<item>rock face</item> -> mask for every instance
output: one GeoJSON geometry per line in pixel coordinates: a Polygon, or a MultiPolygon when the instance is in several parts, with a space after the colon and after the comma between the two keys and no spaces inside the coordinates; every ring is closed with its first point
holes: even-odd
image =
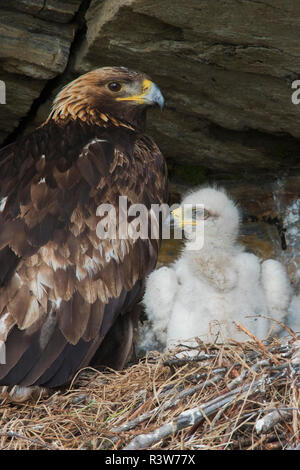
{"type": "Polygon", "coordinates": [[[0,79],[6,83],[6,105],[0,105],[0,140],[2,141],[11,134],[28,114],[35,100],[39,98],[48,81],[63,73],[69,60],[70,48],[73,41],[75,29],[73,24],[66,24],[71,21],[80,5],[80,0],[72,0],[68,2],[36,0],[2,0],[0,4],[0,41],[1,45],[0,58],[0,79]],[[67,4],[62,7],[61,3],[67,4]]]}
{"type": "Polygon", "coordinates": [[[300,4],[298,0],[251,1],[247,0],[188,0],[161,0],[155,3],[144,0],[2,0],[0,7],[0,79],[6,81],[7,105],[0,105],[0,140],[9,137],[22,120],[21,130],[27,129],[27,119],[39,121],[39,109],[53,89],[53,78],[58,86],[79,74],[104,65],[122,65],[146,71],[159,84],[168,100],[165,113],[156,112],[150,121],[150,129],[172,166],[199,166],[207,174],[230,177],[238,177],[269,173],[278,175],[287,169],[299,169],[300,107],[292,103],[292,82],[297,79],[300,67],[299,33],[300,21],[300,4]]]}
{"type": "Polygon", "coordinates": [[[214,171],[241,173],[246,168],[251,172],[279,171],[285,167],[299,164],[299,150],[294,138],[300,138],[300,108],[291,103],[291,82],[297,77],[300,63],[299,35],[300,17],[300,5],[297,0],[253,1],[244,0],[202,1],[162,0],[158,2],[150,2],[146,0],[111,1],[101,2],[93,0],[87,13],[87,34],[76,59],[76,70],[81,73],[98,65],[119,63],[147,71],[160,84],[167,98],[166,114],[156,116],[152,128],[167,156],[180,162],[195,163],[214,171]]]}
{"type": "Polygon", "coordinates": [[[70,0],[66,1],[56,0],[1,0],[1,7],[4,9],[14,10],[26,13],[34,17],[59,23],[67,23],[71,22],[82,1],[80,0],[70,0]]]}

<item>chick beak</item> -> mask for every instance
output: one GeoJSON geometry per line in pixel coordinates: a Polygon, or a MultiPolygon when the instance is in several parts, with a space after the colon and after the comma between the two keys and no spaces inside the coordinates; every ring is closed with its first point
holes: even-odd
{"type": "Polygon", "coordinates": [[[186,217],[186,215],[183,210],[182,207],[179,207],[170,212],[170,225],[173,226],[181,227],[182,228],[186,226],[196,226],[197,224],[195,220],[194,220],[190,217],[186,217]]]}

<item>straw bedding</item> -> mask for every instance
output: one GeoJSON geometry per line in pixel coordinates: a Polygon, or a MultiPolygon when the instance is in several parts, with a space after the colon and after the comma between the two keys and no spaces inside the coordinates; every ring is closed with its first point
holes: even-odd
{"type": "Polygon", "coordinates": [[[119,449],[199,450],[204,449],[230,450],[237,449],[294,449],[300,446],[300,410],[299,406],[300,380],[300,340],[293,333],[283,340],[273,339],[269,344],[260,342],[254,338],[244,343],[231,342],[227,344],[205,345],[200,342],[195,356],[185,355],[186,347],[168,354],[153,352],[122,371],[85,369],[79,372],[67,389],[53,391],[50,395],[28,403],[15,405],[3,399],[0,408],[0,449],[119,449]]]}

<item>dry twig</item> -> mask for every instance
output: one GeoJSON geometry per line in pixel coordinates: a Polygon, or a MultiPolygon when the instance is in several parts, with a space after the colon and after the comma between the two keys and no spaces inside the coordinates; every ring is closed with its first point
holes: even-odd
{"type": "Polygon", "coordinates": [[[176,357],[177,351],[168,355],[155,353],[123,371],[108,370],[101,372],[87,368],[79,374],[68,390],[54,393],[50,398],[19,405],[4,402],[0,408],[0,449],[102,449],[151,448],[168,450],[199,449],[271,449],[295,448],[299,443],[299,387],[300,383],[299,366],[299,340],[284,338],[284,342],[275,339],[263,346],[255,340],[243,343],[235,342],[217,345],[199,345],[199,355],[202,360],[188,360],[176,357]],[[275,410],[289,411],[283,420],[271,419],[272,426],[267,426],[268,415],[275,410]],[[258,435],[255,425],[261,419],[262,433],[258,435]]]}

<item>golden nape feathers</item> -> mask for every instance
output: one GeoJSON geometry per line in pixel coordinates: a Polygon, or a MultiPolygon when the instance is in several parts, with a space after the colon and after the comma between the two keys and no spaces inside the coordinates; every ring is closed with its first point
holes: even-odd
{"type": "Polygon", "coordinates": [[[132,130],[137,129],[144,128],[144,110],[145,106],[157,104],[163,108],[164,100],[158,87],[144,74],[129,70],[123,67],[118,68],[112,67],[105,67],[103,68],[94,70],[78,78],[63,88],[54,101],[52,109],[49,118],[57,122],[79,119],[92,125],[99,124],[104,127],[108,127],[112,125],[126,127],[132,130]]]}

